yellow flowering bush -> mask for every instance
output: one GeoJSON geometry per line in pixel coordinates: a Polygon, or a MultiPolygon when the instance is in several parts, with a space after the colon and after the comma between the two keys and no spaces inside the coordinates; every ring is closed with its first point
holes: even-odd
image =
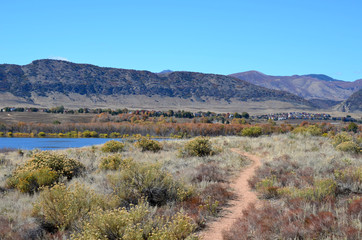
{"type": "Polygon", "coordinates": [[[258,137],[262,135],[262,128],[258,126],[255,126],[251,127],[247,127],[242,130],[241,133],[242,136],[251,137],[258,137]]]}
{"type": "Polygon", "coordinates": [[[101,151],[105,152],[109,152],[114,153],[123,151],[124,147],[125,147],[124,143],[123,143],[119,141],[112,140],[107,142],[102,146],[101,151]]]}
{"type": "Polygon", "coordinates": [[[181,149],[180,150],[180,155],[183,156],[196,156],[201,157],[211,155],[215,154],[214,153],[211,143],[209,139],[210,138],[202,137],[196,137],[195,139],[191,140],[185,144],[185,146],[181,149]]]}
{"type": "Polygon", "coordinates": [[[100,208],[101,209],[108,209],[116,206],[117,200],[111,196],[101,196],[79,184],[74,184],[68,187],[63,184],[55,184],[52,188],[45,187],[38,197],[33,209],[33,216],[37,218],[42,222],[56,229],[61,231],[69,229],[78,221],[82,220],[87,216],[90,211],[100,208]]]}
{"type": "Polygon", "coordinates": [[[361,151],[361,149],[358,144],[352,141],[347,141],[340,143],[336,148],[337,150],[345,152],[360,153],[361,151]]]}
{"type": "Polygon", "coordinates": [[[317,136],[321,136],[322,134],[322,129],[316,125],[310,125],[306,127],[301,126],[294,129],[292,133],[304,135],[317,136]]]}
{"type": "Polygon", "coordinates": [[[83,223],[80,232],[72,235],[72,239],[79,240],[98,239],[103,240],[112,239],[135,240],[149,239],[150,240],[178,240],[185,239],[192,234],[195,229],[195,225],[190,218],[180,213],[178,213],[170,219],[165,219],[155,216],[153,209],[144,201],[140,201],[138,205],[131,207],[128,211],[126,208],[109,210],[106,211],[99,209],[89,214],[89,219],[83,223]]]}
{"type": "Polygon", "coordinates": [[[102,158],[100,163],[99,165],[99,169],[104,170],[118,170],[122,168],[124,168],[130,165],[130,163],[131,165],[133,160],[130,158],[124,159],[121,154],[116,154],[108,156],[102,158]]]}
{"type": "Polygon", "coordinates": [[[346,142],[353,141],[353,137],[347,133],[346,132],[343,132],[339,133],[335,136],[333,138],[332,143],[334,147],[336,147],[340,144],[344,142],[346,142]]]}
{"type": "Polygon", "coordinates": [[[334,173],[335,178],[338,184],[338,187],[342,192],[347,191],[347,192],[362,193],[362,166],[358,166],[360,167],[349,167],[345,169],[341,170],[335,170],[334,173]]]}
{"type": "Polygon", "coordinates": [[[171,174],[161,169],[160,165],[156,164],[135,163],[129,165],[125,168],[122,168],[120,172],[115,173],[108,176],[108,179],[115,193],[125,205],[131,203],[136,204],[140,198],[145,198],[151,205],[156,206],[154,205],[160,206],[173,201],[181,201],[192,194],[192,189],[185,186],[181,183],[174,180],[171,174]]]}
{"type": "Polygon", "coordinates": [[[158,141],[150,139],[145,137],[141,137],[135,144],[136,147],[141,148],[142,151],[150,151],[157,152],[161,150],[162,149],[162,145],[158,141]]]}
{"type": "Polygon", "coordinates": [[[84,167],[81,163],[73,159],[68,158],[66,155],[48,151],[42,151],[44,152],[35,153],[32,158],[23,165],[19,167],[14,171],[12,175],[7,181],[7,185],[11,188],[16,188],[22,192],[34,192],[40,187],[44,186],[48,186],[57,181],[61,177],[63,176],[69,179],[76,175],[80,173],[84,167]]]}
{"type": "Polygon", "coordinates": [[[53,183],[58,179],[58,174],[54,171],[47,167],[43,167],[41,168],[32,170],[32,171],[28,169],[18,169],[15,175],[9,178],[7,182],[8,186],[12,188],[15,188],[22,192],[32,192],[36,191],[39,187],[51,185],[53,183]]]}

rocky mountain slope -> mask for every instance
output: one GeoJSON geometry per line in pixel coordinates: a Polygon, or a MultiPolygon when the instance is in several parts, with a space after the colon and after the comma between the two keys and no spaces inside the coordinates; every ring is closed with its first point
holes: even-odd
{"type": "Polygon", "coordinates": [[[317,103],[328,105],[334,105],[344,100],[345,100],[355,92],[362,88],[362,79],[352,82],[348,82],[334,79],[328,76],[320,74],[299,75],[287,76],[271,76],[255,71],[249,71],[229,75],[246,81],[256,85],[268,88],[286,91],[297,95],[309,100],[313,99],[317,103]]]}
{"type": "Polygon", "coordinates": [[[170,107],[177,105],[185,105],[184,107],[206,108],[210,105],[217,105],[221,108],[228,104],[236,107],[242,104],[246,105],[251,102],[275,101],[291,105],[313,108],[312,104],[301,97],[282,91],[267,89],[230,76],[189,72],[169,72],[165,74],[157,74],[147,71],[141,71],[100,67],[87,64],[77,64],[65,61],[47,59],[34,61],[30,64],[24,66],[5,64],[0,65],[0,91],[2,104],[11,102],[20,104],[49,105],[60,104],[71,107],[84,107],[85,103],[91,107],[102,106],[137,107],[143,103],[144,107],[151,106],[170,107]]]}
{"type": "Polygon", "coordinates": [[[345,101],[338,107],[338,110],[345,112],[362,112],[362,89],[360,89],[360,90],[354,93],[345,101]]]}

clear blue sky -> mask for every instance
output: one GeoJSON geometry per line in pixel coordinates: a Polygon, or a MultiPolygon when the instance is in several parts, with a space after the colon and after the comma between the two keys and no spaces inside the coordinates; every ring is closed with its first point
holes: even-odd
{"type": "Polygon", "coordinates": [[[27,64],[36,59],[51,58],[64,58],[77,63],[89,63],[102,66],[152,71],[157,72],[166,69],[192,71],[209,73],[228,74],[250,70],[256,70],[272,75],[284,75],[322,73],[338,79],[350,81],[362,78],[362,0],[246,0],[221,1],[181,0],[139,0],[115,1],[105,0],[101,1],[65,0],[2,0],[0,7],[0,63],[27,64]]]}

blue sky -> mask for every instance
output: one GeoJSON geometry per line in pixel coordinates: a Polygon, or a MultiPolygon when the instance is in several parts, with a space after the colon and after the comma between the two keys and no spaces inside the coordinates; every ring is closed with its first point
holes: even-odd
{"type": "Polygon", "coordinates": [[[125,1],[59,0],[21,0],[2,1],[0,19],[0,63],[27,64],[36,59],[51,58],[63,58],[76,63],[87,63],[102,66],[152,71],[157,72],[167,69],[210,73],[227,74],[251,70],[257,70],[270,75],[284,75],[320,73],[339,79],[350,81],[362,78],[362,1],[356,0],[236,0],[232,1],[170,0],[129,0],[125,1]]]}

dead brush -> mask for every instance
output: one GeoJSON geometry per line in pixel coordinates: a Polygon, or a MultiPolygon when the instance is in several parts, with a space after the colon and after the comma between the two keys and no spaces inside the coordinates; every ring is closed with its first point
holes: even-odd
{"type": "Polygon", "coordinates": [[[211,200],[215,202],[217,201],[219,206],[221,206],[225,205],[228,201],[234,198],[235,198],[235,193],[229,190],[229,188],[228,184],[222,183],[215,183],[209,185],[202,191],[201,195],[204,196],[209,196],[211,200]]]}
{"type": "Polygon", "coordinates": [[[203,163],[196,168],[196,175],[193,177],[192,182],[199,182],[203,181],[214,182],[226,182],[226,174],[225,170],[221,169],[221,168],[218,164],[214,163],[205,164],[203,163]]]}

